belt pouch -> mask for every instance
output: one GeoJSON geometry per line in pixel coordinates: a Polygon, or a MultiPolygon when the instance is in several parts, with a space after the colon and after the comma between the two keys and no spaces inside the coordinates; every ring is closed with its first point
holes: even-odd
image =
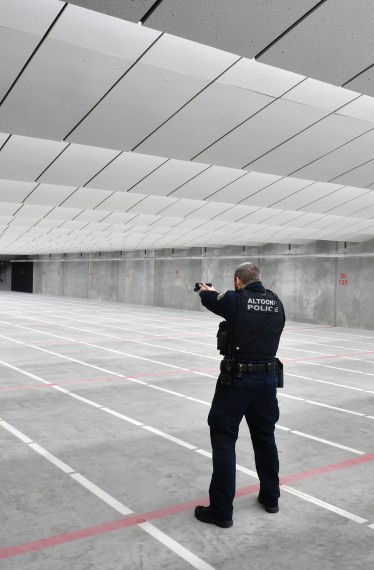
{"type": "Polygon", "coordinates": [[[234,372],[233,367],[233,365],[229,360],[225,359],[221,361],[220,366],[220,381],[221,385],[232,385],[233,381],[234,372]]]}
{"type": "Polygon", "coordinates": [[[283,363],[277,358],[275,358],[277,375],[277,387],[279,388],[283,388],[284,386],[284,380],[283,367],[283,363]]]}

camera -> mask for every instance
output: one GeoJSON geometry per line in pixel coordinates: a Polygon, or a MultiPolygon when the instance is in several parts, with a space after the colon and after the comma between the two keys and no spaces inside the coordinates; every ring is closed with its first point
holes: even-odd
{"type": "MultiPolygon", "coordinates": [[[[195,287],[194,290],[193,288],[194,292],[198,292],[200,289],[200,287],[202,283],[195,283],[195,287]]],[[[212,283],[205,283],[208,287],[212,287],[212,283]]]]}

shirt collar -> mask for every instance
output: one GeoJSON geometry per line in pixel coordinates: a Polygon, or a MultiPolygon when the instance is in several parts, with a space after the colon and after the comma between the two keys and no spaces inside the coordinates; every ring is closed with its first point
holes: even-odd
{"type": "Polygon", "coordinates": [[[255,281],[245,286],[244,289],[248,290],[249,291],[254,291],[264,293],[266,290],[261,281],[255,281]]]}

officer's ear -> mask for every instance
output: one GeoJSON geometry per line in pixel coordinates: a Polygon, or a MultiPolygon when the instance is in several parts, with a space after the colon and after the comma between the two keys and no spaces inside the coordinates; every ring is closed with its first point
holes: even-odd
{"type": "Polygon", "coordinates": [[[234,279],[235,289],[238,290],[244,288],[245,286],[238,276],[235,276],[234,279]]]}

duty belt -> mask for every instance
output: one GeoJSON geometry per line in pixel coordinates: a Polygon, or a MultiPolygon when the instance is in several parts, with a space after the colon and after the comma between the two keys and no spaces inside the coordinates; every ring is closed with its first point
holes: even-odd
{"type": "Polygon", "coordinates": [[[257,363],[259,364],[251,363],[235,363],[233,368],[235,375],[240,375],[249,373],[275,371],[276,369],[276,362],[269,362],[267,363],[257,363]]]}

